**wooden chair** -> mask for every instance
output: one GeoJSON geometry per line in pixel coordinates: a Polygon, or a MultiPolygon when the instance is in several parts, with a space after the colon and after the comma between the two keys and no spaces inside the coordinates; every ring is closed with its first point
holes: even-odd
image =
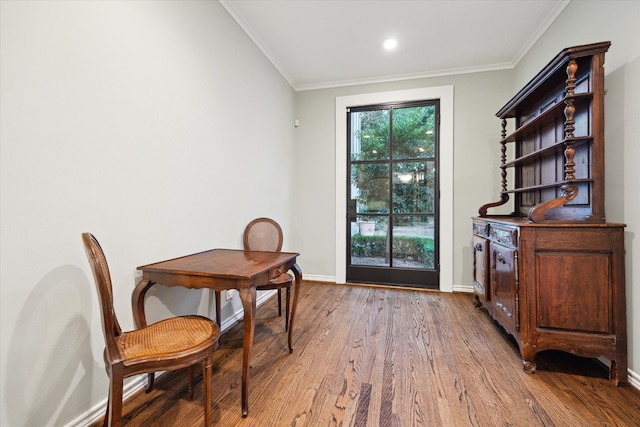
{"type": "MultiPolygon", "coordinates": [[[[283,242],[283,233],[281,228],[277,222],[272,219],[262,217],[253,220],[246,226],[243,235],[243,245],[245,250],[268,251],[272,251],[277,252],[281,251],[283,242]]],[[[268,290],[277,289],[278,295],[278,316],[282,315],[281,289],[286,289],[286,306],[285,331],[288,331],[289,322],[290,300],[290,290],[292,286],[293,280],[292,276],[285,272],[263,285],[257,287],[257,290],[268,290]]]]}
{"type": "MultiPolygon", "coordinates": [[[[261,217],[253,220],[246,226],[243,235],[243,246],[245,250],[262,251],[272,251],[277,252],[281,251],[283,242],[283,233],[281,228],[277,222],[272,219],[261,217]]],[[[286,288],[286,304],[285,331],[288,331],[289,325],[290,299],[290,292],[293,282],[292,276],[287,273],[282,273],[281,275],[271,280],[266,284],[256,287],[257,291],[278,289],[278,315],[282,316],[282,309],[281,290],[286,288]]],[[[216,314],[218,323],[220,323],[220,292],[215,292],[216,314]]]]}
{"type": "Polygon", "coordinates": [[[85,249],[93,272],[101,309],[103,330],[106,346],[104,353],[106,369],[110,382],[108,402],[104,422],[104,426],[121,426],[122,412],[123,384],[124,378],[139,374],[173,370],[189,367],[189,397],[193,399],[193,365],[202,362],[204,367],[203,376],[205,426],[211,425],[211,399],[212,357],[217,348],[220,334],[219,326],[208,318],[194,315],[182,316],[166,319],[140,329],[127,332],[122,331],[114,310],[111,278],[105,256],[97,240],[89,233],[83,233],[82,237],[85,249]]]}

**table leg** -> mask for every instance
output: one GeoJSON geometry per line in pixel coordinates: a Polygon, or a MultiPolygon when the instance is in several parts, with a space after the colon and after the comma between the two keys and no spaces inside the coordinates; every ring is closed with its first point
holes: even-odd
{"type": "MultiPolygon", "coordinates": [[[[138,330],[147,326],[144,308],[144,304],[146,292],[150,289],[154,282],[143,280],[136,285],[132,294],[132,309],[135,325],[138,330]]],[[[148,392],[152,391],[154,380],[154,373],[148,373],[148,384],[146,390],[148,392]]]]}
{"type": "Polygon", "coordinates": [[[146,293],[151,287],[155,283],[147,280],[141,280],[136,286],[132,294],[131,298],[133,315],[136,327],[136,328],[140,329],[147,326],[145,313],[144,308],[144,302],[146,293]]]}
{"type": "Polygon", "coordinates": [[[239,295],[243,306],[244,314],[243,360],[242,377],[242,416],[245,417],[248,415],[248,383],[250,363],[250,356],[253,343],[255,327],[256,297],[256,287],[238,289],[239,295]]]}
{"type": "Polygon", "coordinates": [[[293,271],[295,278],[294,289],[293,302],[289,321],[288,330],[288,340],[289,350],[291,354],[293,352],[292,341],[292,335],[294,320],[297,304],[300,289],[302,281],[302,272],[298,264],[294,264],[291,269],[293,271]]]}
{"type": "Polygon", "coordinates": [[[221,291],[214,291],[216,309],[215,307],[216,315],[216,321],[221,328],[221,291]]]}

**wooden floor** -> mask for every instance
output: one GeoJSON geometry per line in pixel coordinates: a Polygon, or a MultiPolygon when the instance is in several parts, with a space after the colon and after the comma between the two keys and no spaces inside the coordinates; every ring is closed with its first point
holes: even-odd
{"type": "MultiPolygon", "coordinates": [[[[283,317],[277,317],[277,304],[273,298],[258,309],[249,394],[250,413],[246,419],[241,418],[240,392],[242,345],[242,326],[237,325],[223,335],[214,363],[212,419],[217,426],[376,426],[640,426],[640,392],[632,387],[615,387],[607,380],[607,373],[597,362],[554,351],[541,352],[536,358],[538,369],[535,374],[524,374],[516,345],[482,310],[473,308],[471,295],[303,282],[294,332],[294,352],[289,355],[283,317]]],[[[188,401],[186,370],[166,374],[157,379],[155,391],[137,393],[124,404],[124,426],[203,426],[201,377],[197,377],[194,401],[188,401]]]]}

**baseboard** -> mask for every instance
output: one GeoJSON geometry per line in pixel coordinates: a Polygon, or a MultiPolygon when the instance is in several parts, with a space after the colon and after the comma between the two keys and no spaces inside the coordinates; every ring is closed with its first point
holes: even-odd
{"type": "MultiPolygon", "coordinates": [[[[241,306],[233,312],[232,315],[223,320],[221,326],[220,324],[221,332],[225,332],[239,322],[243,320],[244,314],[242,307],[241,306]]],[[[256,307],[260,306],[273,295],[277,293],[277,290],[271,290],[267,291],[259,291],[256,300],[256,307]]]]}
{"type": "Polygon", "coordinates": [[[473,286],[466,286],[458,285],[454,285],[453,287],[453,291],[456,292],[473,293],[474,289],[473,290],[473,286]]]}
{"type": "MultiPolygon", "coordinates": [[[[105,398],[90,409],[65,425],[64,427],[87,427],[94,423],[106,413],[107,399],[105,398]]],[[[140,376],[133,377],[123,386],[123,400],[125,400],[140,390],[144,389],[147,383],[146,379],[146,375],[138,375],[140,376]]],[[[162,374],[158,372],[158,376],[162,374]]]]}
{"type": "Polygon", "coordinates": [[[628,372],[628,384],[638,390],[640,390],[640,375],[629,369],[628,372]]]}
{"type": "Polygon", "coordinates": [[[334,276],[329,276],[311,275],[303,274],[303,279],[306,281],[312,281],[325,282],[336,283],[336,280],[334,276]]]}
{"type": "MultiPolygon", "coordinates": [[[[314,281],[323,282],[336,283],[335,277],[331,276],[309,275],[304,275],[304,281],[314,281]]],[[[471,286],[453,285],[453,292],[458,292],[473,293],[473,287],[471,286]]]]}

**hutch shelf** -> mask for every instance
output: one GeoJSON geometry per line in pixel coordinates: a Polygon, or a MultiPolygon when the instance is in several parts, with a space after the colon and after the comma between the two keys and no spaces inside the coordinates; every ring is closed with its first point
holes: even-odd
{"type": "Polygon", "coordinates": [[[624,259],[624,224],[606,223],[604,208],[604,58],[611,43],[604,42],[565,48],[550,62],[495,115],[501,120],[501,183],[500,200],[481,206],[473,220],[473,281],[476,306],[484,308],[518,343],[525,372],[536,372],[535,355],[540,351],[553,349],[591,358],[604,357],[610,361],[610,377],[617,386],[627,383],[627,358],[624,259]],[[489,215],[488,210],[507,204],[512,197],[513,211],[510,215],[489,215]],[[508,121],[513,123],[515,130],[507,135],[508,121]]]}

